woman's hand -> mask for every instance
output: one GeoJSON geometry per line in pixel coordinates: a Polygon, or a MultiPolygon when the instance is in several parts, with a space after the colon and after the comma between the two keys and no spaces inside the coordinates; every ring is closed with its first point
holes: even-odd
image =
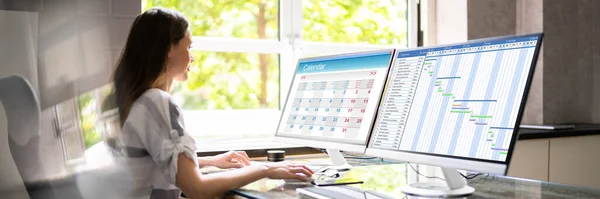
{"type": "Polygon", "coordinates": [[[309,181],[314,172],[305,166],[303,165],[298,165],[286,163],[276,163],[274,164],[264,164],[267,168],[267,177],[271,179],[297,179],[303,181],[309,181]]]}
{"type": "Polygon", "coordinates": [[[245,166],[249,166],[250,165],[250,161],[248,155],[243,151],[230,151],[225,153],[210,157],[203,158],[199,158],[199,163],[202,165],[204,162],[204,165],[211,165],[222,169],[237,168],[241,168],[245,166]]]}

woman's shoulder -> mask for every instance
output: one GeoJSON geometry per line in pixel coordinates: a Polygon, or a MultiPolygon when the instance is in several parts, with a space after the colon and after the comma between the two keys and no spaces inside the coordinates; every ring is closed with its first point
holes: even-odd
{"type": "Polygon", "coordinates": [[[153,100],[171,100],[171,96],[170,93],[167,92],[157,88],[152,88],[147,90],[139,97],[142,98],[149,98],[153,100]]]}
{"type": "Polygon", "coordinates": [[[159,89],[153,88],[146,91],[133,103],[132,108],[132,113],[135,109],[143,107],[145,109],[151,109],[163,113],[168,113],[168,108],[171,103],[171,96],[169,93],[159,89]]]}
{"type": "Polygon", "coordinates": [[[143,123],[149,119],[156,121],[169,121],[170,115],[170,107],[172,103],[170,94],[162,90],[153,88],[146,91],[139,97],[135,101],[132,105],[126,122],[133,123],[143,123]]]}

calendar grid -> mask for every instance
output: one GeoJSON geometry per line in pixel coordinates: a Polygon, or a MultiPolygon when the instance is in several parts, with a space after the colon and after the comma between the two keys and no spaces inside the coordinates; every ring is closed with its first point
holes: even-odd
{"type": "Polygon", "coordinates": [[[374,54],[356,55],[344,58],[337,58],[309,59],[299,62],[279,125],[278,132],[286,136],[320,140],[326,139],[350,141],[357,144],[366,142],[371,128],[371,124],[377,110],[378,101],[381,95],[394,50],[378,52],[374,54]]]}
{"type": "Polygon", "coordinates": [[[369,96],[374,85],[375,79],[357,79],[353,80],[321,81],[311,81],[301,82],[298,87],[295,97],[292,104],[292,109],[287,122],[288,127],[286,132],[300,132],[301,134],[308,135],[320,134],[329,137],[333,137],[337,134],[347,138],[356,138],[361,127],[364,114],[369,103],[369,96]]]}

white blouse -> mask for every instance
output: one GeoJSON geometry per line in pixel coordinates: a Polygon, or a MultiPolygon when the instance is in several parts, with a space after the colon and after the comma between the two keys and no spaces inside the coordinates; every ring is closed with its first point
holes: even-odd
{"type": "Polygon", "coordinates": [[[120,157],[119,163],[127,175],[127,188],[131,197],[138,198],[158,198],[175,199],[179,198],[181,191],[176,185],[177,164],[178,154],[183,153],[197,164],[195,151],[196,147],[194,139],[185,131],[183,119],[180,109],[173,101],[170,94],[159,89],[150,89],[137,99],[133,104],[117,141],[120,157]]]}

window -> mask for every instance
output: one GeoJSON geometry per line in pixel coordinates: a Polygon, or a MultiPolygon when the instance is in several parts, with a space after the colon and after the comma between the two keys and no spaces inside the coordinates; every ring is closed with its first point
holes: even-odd
{"type": "Polygon", "coordinates": [[[314,42],[342,43],[351,44],[381,44],[386,45],[393,44],[403,46],[407,46],[407,22],[406,17],[407,5],[407,1],[389,0],[336,1],[309,0],[302,2],[303,26],[303,40],[314,42]]]}
{"type": "Polygon", "coordinates": [[[75,100],[71,99],[72,100],[67,100],[58,104],[53,107],[53,125],[54,129],[59,136],[61,148],[63,152],[63,157],[66,163],[74,163],[79,162],[83,158],[85,150],[85,146],[82,140],[87,136],[80,131],[81,128],[79,120],[78,108],[76,104],[75,100]]]}
{"type": "MultiPolygon", "coordinates": [[[[106,85],[84,93],[53,106],[53,125],[57,134],[60,138],[65,160],[68,162],[76,162],[82,160],[87,153],[99,143],[103,141],[110,143],[115,143],[110,139],[115,137],[118,131],[114,127],[114,121],[119,117],[115,117],[116,110],[108,110],[102,105],[112,89],[112,85],[106,85]]],[[[96,151],[103,150],[96,146],[96,151]]]]}
{"type": "Polygon", "coordinates": [[[95,100],[94,92],[87,92],[77,97],[80,125],[83,137],[84,144],[86,149],[90,148],[92,146],[102,140],[102,136],[96,127],[96,122],[98,118],[97,100],[95,100]]]}
{"type": "Polygon", "coordinates": [[[252,53],[224,52],[209,52],[195,51],[193,54],[195,61],[192,65],[186,82],[177,83],[174,87],[174,97],[183,110],[225,110],[248,109],[277,109],[279,105],[279,56],[276,54],[252,53]]]}
{"type": "Polygon", "coordinates": [[[386,48],[393,47],[398,48],[407,47],[411,43],[416,43],[416,37],[408,31],[411,24],[416,23],[416,18],[407,14],[416,7],[416,0],[328,0],[252,0],[227,1],[219,0],[142,0],[143,11],[158,6],[178,10],[188,18],[194,38],[193,47],[195,60],[187,82],[177,83],[174,87],[173,94],[176,101],[184,111],[188,131],[201,141],[210,138],[221,138],[225,139],[270,136],[274,134],[279,117],[296,64],[296,60],[300,57],[386,48]]]}
{"type": "Polygon", "coordinates": [[[201,1],[195,0],[142,0],[142,10],[145,11],[153,7],[162,7],[174,9],[184,14],[189,21],[193,35],[199,37],[224,37],[254,39],[261,39],[278,40],[278,0],[260,0],[256,1],[242,0],[205,0],[201,1]]]}

